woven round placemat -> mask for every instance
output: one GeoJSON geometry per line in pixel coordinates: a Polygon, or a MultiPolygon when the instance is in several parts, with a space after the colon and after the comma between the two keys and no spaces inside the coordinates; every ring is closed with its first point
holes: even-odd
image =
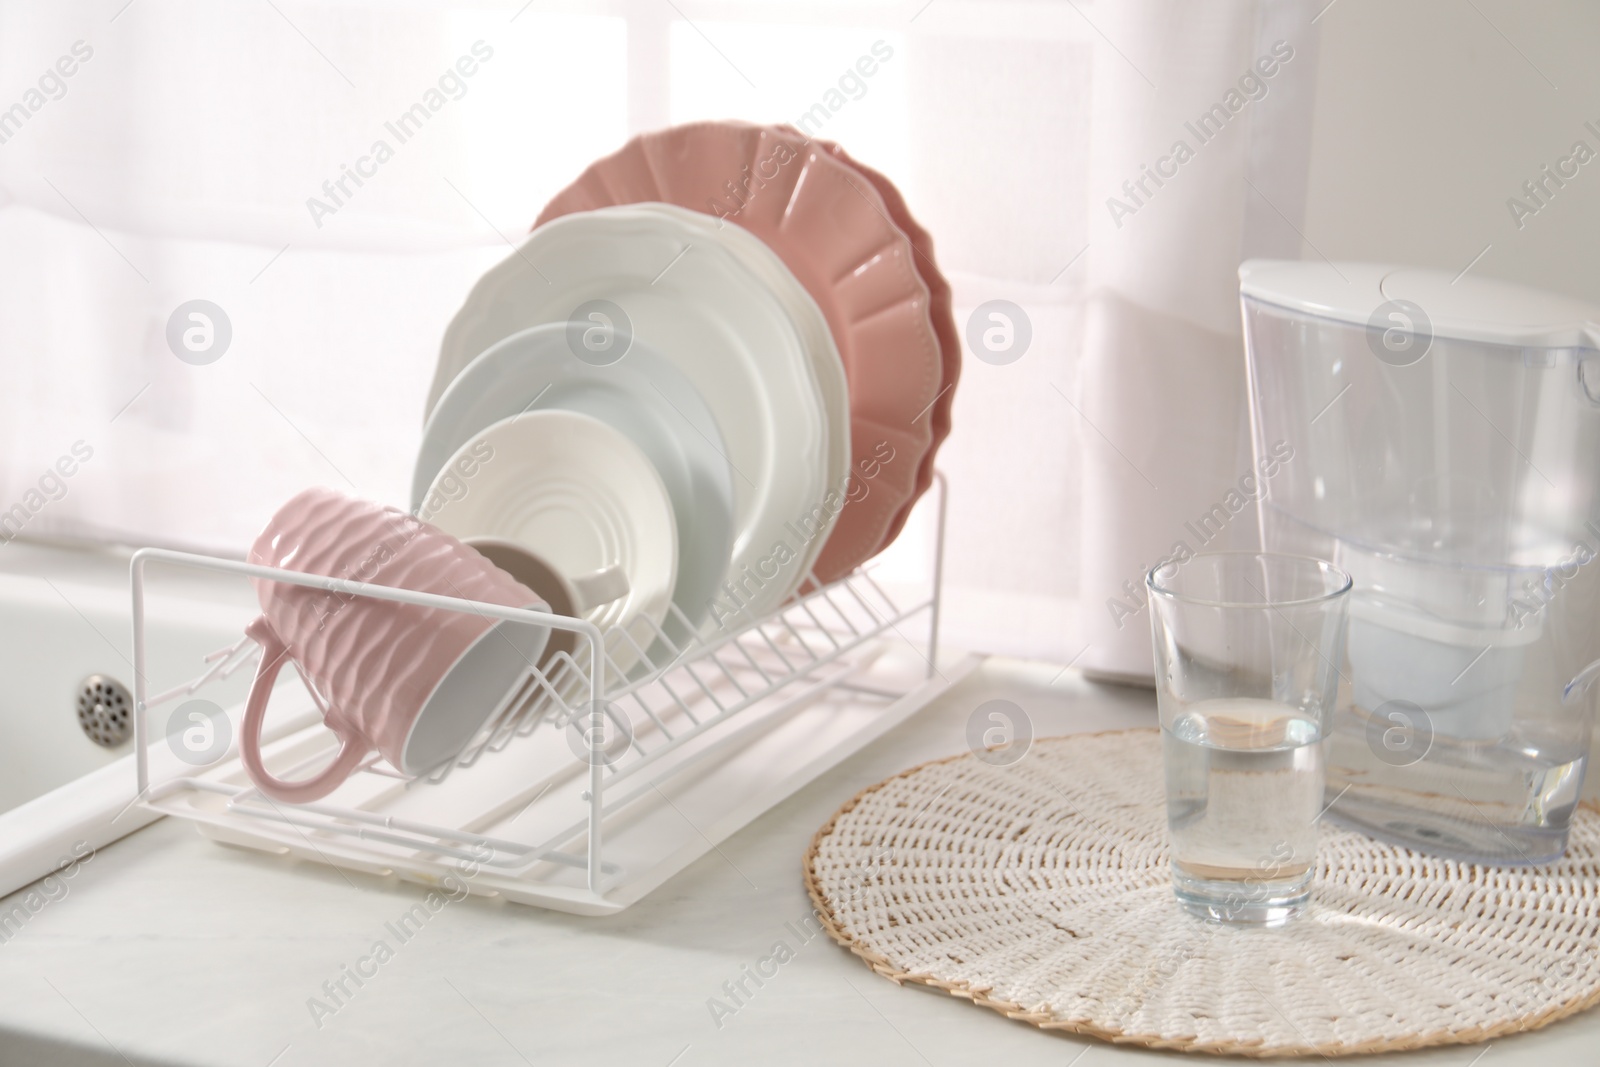
{"type": "Polygon", "coordinates": [[[1277,931],[1202,922],[1179,909],[1169,882],[1159,733],[1150,728],[1042,740],[1016,765],[998,768],[968,755],[922,765],[861,792],[818,831],[804,860],[805,880],[820,919],[833,937],[891,981],[921,983],[1037,1026],[1150,1047],[1254,1056],[1330,1056],[1478,1042],[1544,1026],[1600,1001],[1600,814],[1580,808],[1564,860],[1538,868],[1485,868],[1419,854],[1323,822],[1311,905],[1303,916],[1277,931]]]}

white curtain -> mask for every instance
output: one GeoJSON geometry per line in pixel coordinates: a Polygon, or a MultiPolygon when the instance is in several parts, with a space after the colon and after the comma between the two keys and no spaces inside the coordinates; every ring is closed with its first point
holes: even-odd
{"type": "MultiPolygon", "coordinates": [[[[789,122],[824,109],[818,132],[894,178],[937,241],[939,261],[954,283],[958,330],[988,300],[1010,301],[1027,316],[1032,342],[1014,363],[967,357],[942,466],[951,479],[946,634],[958,645],[1070,659],[1136,674],[1149,642],[1105,625],[1107,596],[1171,538],[1162,523],[1209,503],[1210,485],[1236,474],[1239,375],[1232,274],[1245,249],[1266,250],[1300,208],[1314,30],[1273,0],[1208,4],[944,0],[886,3],[616,0],[547,4],[258,0],[0,0],[0,541],[9,535],[168,544],[238,554],[280,501],[309,483],[403,504],[439,336],[469,287],[580,169],[640,130],[707,117],[789,122]],[[1116,229],[1104,204],[1278,38],[1291,38],[1296,56],[1211,144],[1116,229]],[[194,300],[220,307],[232,338],[214,363],[185,362],[168,339],[199,322],[174,313],[194,300]],[[865,77],[856,65],[881,42],[892,54],[865,77]],[[1248,174],[1276,209],[1251,200],[1248,174]]],[[[883,568],[889,581],[921,572],[932,549],[926,530],[914,523],[883,568]]]]}
{"type": "Polygon", "coordinates": [[[1142,584],[1144,574],[1163,557],[1208,549],[1253,546],[1257,541],[1254,507],[1237,488],[1252,473],[1236,273],[1242,259],[1260,256],[1299,258],[1310,153],[1310,130],[1317,57],[1314,5],[1247,1],[1177,6],[1147,0],[1105,6],[1107,38],[1130,42],[1120,63],[1102,58],[1096,69],[1092,183],[1098,200],[1091,212],[1088,295],[1079,382],[1084,435],[1079,645],[1069,654],[1086,672],[1111,679],[1148,683],[1152,674],[1152,652],[1142,584]]]}

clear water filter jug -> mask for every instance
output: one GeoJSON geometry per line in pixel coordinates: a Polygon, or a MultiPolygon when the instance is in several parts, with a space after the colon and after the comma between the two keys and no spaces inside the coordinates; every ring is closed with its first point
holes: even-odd
{"type": "Polygon", "coordinates": [[[1254,444],[1258,455],[1293,449],[1261,499],[1259,516],[1264,547],[1325,557],[1347,570],[1354,580],[1339,706],[1327,743],[1329,816],[1381,838],[1468,861],[1534,865],[1561,855],[1589,756],[1594,697],[1589,684],[1600,656],[1600,307],[1476,276],[1368,264],[1250,261],[1240,271],[1254,444]]]}

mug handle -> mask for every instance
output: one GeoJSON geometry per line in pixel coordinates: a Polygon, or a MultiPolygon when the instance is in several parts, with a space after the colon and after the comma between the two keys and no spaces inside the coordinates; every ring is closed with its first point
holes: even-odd
{"type": "Polygon", "coordinates": [[[626,573],[620,564],[612,564],[601,569],[569,579],[580,601],[574,614],[582,616],[594,608],[614,601],[628,595],[631,587],[626,573]]]}
{"type": "Polygon", "coordinates": [[[287,659],[288,649],[274,632],[265,616],[260,616],[249,624],[244,632],[261,647],[261,659],[248,696],[241,726],[239,749],[242,761],[253,783],[267,796],[289,803],[307,803],[327,795],[352,774],[367,753],[367,747],[341,735],[341,748],[331,763],[312,778],[292,783],[275,777],[265,769],[260,750],[260,736],[266,709],[276,676],[287,659]]]}

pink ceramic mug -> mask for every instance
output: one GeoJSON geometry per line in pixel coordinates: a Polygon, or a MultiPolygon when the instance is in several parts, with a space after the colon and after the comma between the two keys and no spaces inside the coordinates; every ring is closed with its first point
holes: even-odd
{"type": "MultiPolygon", "coordinates": [[[[336,789],[374,749],[404,774],[421,774],[457,754],[539,657],[550,634],[547,628],[252,578],[263,613],[245,629],[262,648],[260,664],[247,701],[240,737],[241,758],[254,784],[269,796],[294,804],[315,800],[336,789]],[[289,657],[325,702],[325,723],[342,741],[333,761],[310,778],[290,782],[267,772],[260,751],[261,728],[274,679],[289,657]]],[[[548,610],[539,597],[468,545],[406,513],[320,488],[302,492],[281,508],[258,537],[248,558],[254,564],[520,608],[548,610]]]]}

